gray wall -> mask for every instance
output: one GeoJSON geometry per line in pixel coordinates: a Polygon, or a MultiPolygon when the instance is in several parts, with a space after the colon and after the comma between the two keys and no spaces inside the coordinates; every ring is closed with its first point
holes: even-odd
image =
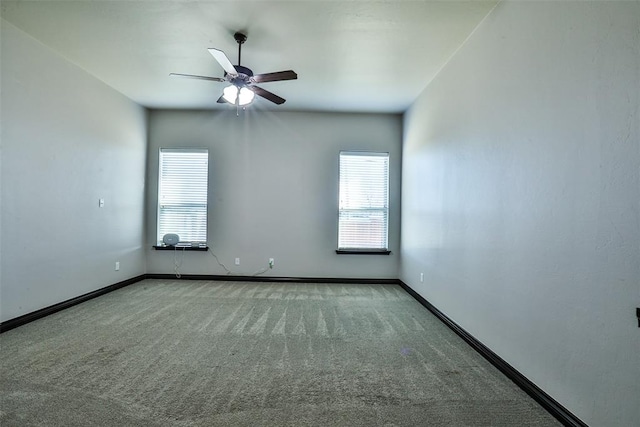
{"type": "Polygon", "coordinates": [[[144,180],[146,132],[146,111],[140,107],[3,20],[1,24],[2,157],[1,162],[1,226],[0,319],[4,321],[135,276],[145,272],[143,241],[144,180]],[[98,208],[98,198],[105,198],[105,207],[98,208]],[[113,269],[116,261],[121,263],[120,272],[113,269]]]}
{"type": "MultiPolygon", "coordinates": [[[[236,116],[235,109],[220,111],[150,111],[147,189],[147,269],[149,273],[172,273],[175,253],[150,249],[155,242],[156,230],[158,151],[160,147],[208,147],[210,155],[210,179],[208,233],[210,246],[223,264],[238,274],[249,275],[267,266],[268,258],[275,257],[275,268],[266,272],[264,276],[320,277],[396,278],[399,247],[400,168],[401,154],[402,118],[398,115],[267,112],[260,110],[258,103],[236,116]],[[338,154],[340,150],[373,150],[390,152],[390,246],[393,255],[337,255],[338,154]],[[240,267],[233,265],[234,257],[241,257],[240,267]]],[[[188,274],[226,274],[209,253],[188,252],[177,256],[178,262],[183,262],[180,272],[188,274]]]]}
{"type": "Polygon", "coordinates": [[[634,308],[640,305],[640,114],[640,2],[613,3],[504,2],[493,11],[406,113],[403,149],[401,279],[587,423],[596,426],[631,426],[640,420],[640,334],[634,308]]]}

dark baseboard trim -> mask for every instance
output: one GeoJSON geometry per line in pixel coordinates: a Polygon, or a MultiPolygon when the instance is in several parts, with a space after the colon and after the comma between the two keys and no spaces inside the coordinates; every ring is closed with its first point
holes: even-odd
{"type": "Polygon", "coordinates": [[[79,296],[44,308],[0,323],[0,333],[2,333],[57,312],[97,297],[140,281],[144,279],[146,275],[141,275],[125,280],[79,296]]]}
{"type": "Polygon", "coordinates": [[[576,427],[589,427],[585,423],[550,396],[527,378],[481,342],[434,306],[401,280],[397,280],[401,287],[432,313],[441,321],[471,346],[475,350],[536,401],[565,426],[576,427]]]}
{"type": "Polygon", "coordinates": [[[146,278],[150,279],[177,280],[200,280],[223,281],[237,281],[260,282],[277,282],[300,283],[332,283],[355,284],[374,284],[395,285],[399,284],[397,279],[382,279],[360,278],[333,278],[311,277],[282,277],[260,276],[219,275],[204,275],[182,274],[179,279],[173,274],[147,274],[146,278]]]}

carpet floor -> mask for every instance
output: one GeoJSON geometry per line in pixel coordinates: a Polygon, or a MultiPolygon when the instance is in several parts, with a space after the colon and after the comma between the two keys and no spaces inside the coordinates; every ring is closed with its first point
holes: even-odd
{"type": "Polygon", "coordinates": [[[0,425],[7,426],[556,426],[561,424],[431,314],[400,287],[391,285],[323,284],[144,280],[0,335],[0,425]]]}

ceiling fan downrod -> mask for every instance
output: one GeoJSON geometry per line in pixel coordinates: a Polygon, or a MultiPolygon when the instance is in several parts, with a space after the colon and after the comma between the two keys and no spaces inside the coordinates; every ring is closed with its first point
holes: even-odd
{"type": "Polygon", "coordinates": [[[236,32],[234,35],[234,38],[238,44],[238,64],[236,65],[241,65],[241,49],[242,45],[247,39],[247,35],[240,32],[236,32]]]}

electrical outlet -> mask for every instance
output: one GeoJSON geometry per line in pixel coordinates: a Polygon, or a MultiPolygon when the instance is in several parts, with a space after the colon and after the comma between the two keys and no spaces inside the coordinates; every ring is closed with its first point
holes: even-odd
{"type": "Polygon", "coordinates": [[[241,258],[237,257],[235,259],[235,265],[237,265],[235,266],[240,265],[240,259],[241,258]]]}
{"type": "Polygon", "coordinates": [[[424,281],[424,273],[421,272],[420,275],[420,282],[423,283],[424,281]]]}
{"type": "Polygon", "coordinates": [[[100,198],[98,204],[100,208],[104,207],[104,199],[100,198]]]}
{"type": "Polygon", "coordinates": [[[117,261],[115,263],[115,271],[119,271],[120,269],[120,263],[121,262],[117,261]]]}
{"type": "Polygon", "coordinates": [[[274,266],[274,258],[269,258],[269,267],[271,270],[274,266]]]}

